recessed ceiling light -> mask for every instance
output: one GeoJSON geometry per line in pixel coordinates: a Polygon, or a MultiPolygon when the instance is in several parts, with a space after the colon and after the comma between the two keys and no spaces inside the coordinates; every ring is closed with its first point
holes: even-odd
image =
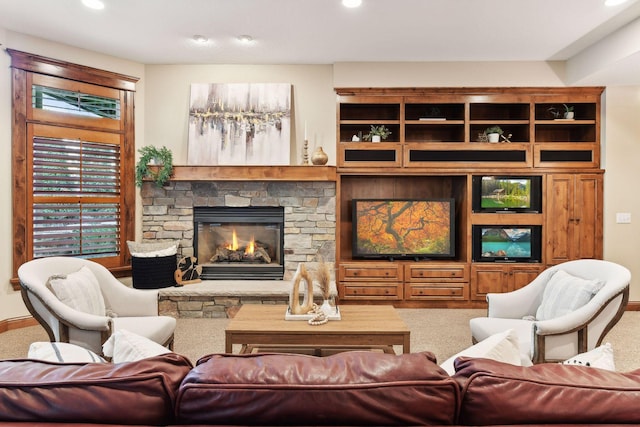
{"type": "Polygon", "coordinates": [[[105,5],[103,1],[99,0],[82,0],[82,2],[85,6],[90,8],[92,9],[99,10],[104,9],[105,5]]]}
{"type": "Polygon", "coordinates": [[[244,44],[249,44],[253,42],[253,37],[249,35],[241,35],[237,37],[237,40],[244,44]]]}
{"type": "Polygon", "coordinates": [[[346,7],[350,8],[354,8],[358,7],[362,4],[362,0],[342,0],[342,4],[346,7]]]}
{"type": "Polygon", "coordinates": [[[605,5],[608,6],[616,6],[626,2],[628,0],[605,0],[605,5]]]}
{"type": "Polygon", "coordinates": [[[195,43],[203,45],[204,44],[208,43],[209,39],[206,37],[202,35],[194,35],[192,38],[192,39],[195,43]]]}

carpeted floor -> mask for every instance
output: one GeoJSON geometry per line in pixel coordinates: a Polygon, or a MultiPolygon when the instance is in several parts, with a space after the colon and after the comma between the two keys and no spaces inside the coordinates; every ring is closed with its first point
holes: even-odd
{"type": "MultiPolygon", "coordinates": [[[[443,362],[452,355],[471,345],[468,322],[471,318],[485,315],[485,309],[398,309],[399,313],[411,331],[411,352],[432,351],[439,362],[443,362]]],[[[175,337],[174,350],[186,356],[194,362],[205,354],[224,352],[224,331],[228,319],[179,319],[175,337]]],[[[621,320],[607,336],[604,342],[610,342],[613,346],[616,366],[617,370],[625,372],[640,368],[640,312],[626,312],[621,320]]],[[[0,359],[21,358],[25,357],[30,343],[36,341],[47,341],[47,336],[39,325],[10,331],[0,334],[0,359]]]]}

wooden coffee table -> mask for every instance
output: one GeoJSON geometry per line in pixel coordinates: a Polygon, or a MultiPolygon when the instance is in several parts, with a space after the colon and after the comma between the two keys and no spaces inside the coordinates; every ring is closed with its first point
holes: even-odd
{"type": "Polygon", "coordinates": [[[323,350],[378,349],[388,353],[395,353],[392,346],[401,345],[404,353],[410,353],[410,331],[391,305],[377,305],[373,306],[353,305],[340,306],[341,320],[331,320],[326,324],[314,326],[303,320],[285,320],[286,305],[277,305],[248,304],[242,306],[234,318],[230,320],[225,331],[225,353],[231,353],[234,344],[242,344],[241,353],[263,351],[304,352],[298,350],[323,350]]]}

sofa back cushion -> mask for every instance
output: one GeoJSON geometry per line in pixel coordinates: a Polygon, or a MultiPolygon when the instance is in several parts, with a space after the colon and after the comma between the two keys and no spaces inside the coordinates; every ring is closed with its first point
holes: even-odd
{"type": "Polygon", "coordinates": [[[541,364],[530,367],[521,367],[486,359],[459,358],[456,362],[457,373],[454,377],[463,387],[459,424],[465,425],[524,424],[640,424],[640,369],[626,374],[588,367],[553,363],[541,364]]]}
{"type": "Polygon", "coordinates": [[[176,394],[180,383],[192,366],[186,357],[171,353],[135,362],[117,364],[105,363],[58,363],[24,359],[0,361],[0,421],[36,423],[40,422],[162,425],[172,421],[176,394]]]}
{"type": "Polygon", "coordinates": [[[179,392],[176,412],[179,423],[257,425],[451,425],[455,418],[459,401],[459,386],[436,363],[431,352],[397,355],[358,351],[341,353],[326,357],[318,357],[292,354],[210,355],[199,360],[197,365],[185,378],[179,392]]]}

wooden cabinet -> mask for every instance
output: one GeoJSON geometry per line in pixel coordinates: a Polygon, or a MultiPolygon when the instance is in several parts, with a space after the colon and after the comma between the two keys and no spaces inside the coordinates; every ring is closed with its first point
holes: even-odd
{"type": "Polygon", "coordinates": [[[544,232],[546,245],[546,255],[545,259],[547,264],[556,264],[575,259],[588,258],[602,259],[603,251],[602,245],[603,233],[603,174],[552,174],[547,177],[546,204],[546,226],[544,232]]]}
{"type": "Polygon", "coordinates": [[[540,264],[514,264],[492,263],[485,264],[475,263],[471,269],[471,299],[477,301],[486,301],[486,293],[496,293],[509,292],[520,288],[528,284],[544,270],[544,265],[540,264]]]}
{"type": "Polygon", "coordinates": [[[386,262],[374,263],[376,262],[360,262],[358,263],[340,263],[338,270],[338,280],[342,285],[339,289],[339,298],[346,300],[356,300],[360,299],[369,300],[403,300],[403,270],[402,266],[394,263],[386,262]]]}
{"type": "Polygon", "coordinates": [[[600,124],[602,87],[574,87],[551,88],[337,88],[337,215],[336,253],[339,299],[362,303],[388,301],[399,307],[483,307],[487,292],[506,292],[528,284],[545,266],[579,258],[602,258],[603,172],[600,168],[600,124]],[[352,200],[357,199],[420,199],[424,198],[453,199],[455,204],[455,256],[445,259],[404,259],[374,260],[353,258],[352,200]],[[541,229],[542,243],[535,246],[542,252],[540,263],[500,263],[474,262],[473,233],[477,225],[532,226],[541,229]],[[474,212],[473,178],[480,175],[517,176],[539,176],[542,183],[542,208],[520,213],[474,212]],[[377,143],[363,140],[372,127],[385,125],[392,132],[387,139],[377,143]],[[500,143],[487,143],[485,129],[499,125],[504,133],[500,143]],[[564,118],[565,108],[573,110],[574,118],[564,118]]]}
{"type": "Polygon", "coordinates": [[[464,264],[450,263],[414,263],[405,265],[405,300],[467,300],[469,295],[469,272],[468,265],[464,264]]]}

